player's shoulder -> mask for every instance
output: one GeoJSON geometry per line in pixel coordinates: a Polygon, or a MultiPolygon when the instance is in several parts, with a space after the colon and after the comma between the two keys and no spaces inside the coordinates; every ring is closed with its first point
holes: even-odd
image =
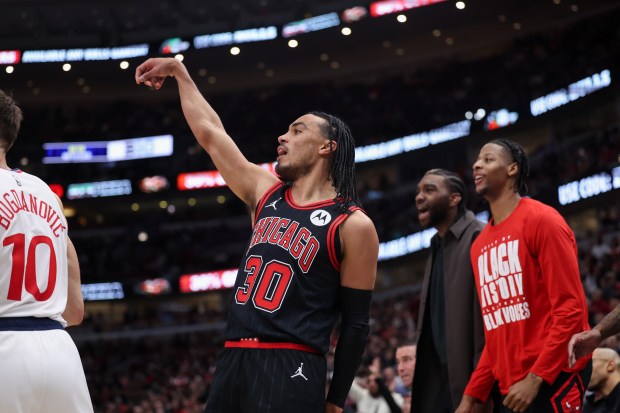
{"type": "Polygon", "coordinates": [[[526,219],[531,223],[544,221],[549,220],[559,220],[564,222],[564,220],[560,213],[554,208],[548,205],[541,202],[528,197],[525,197],[520,201],[524,203],[524,211],[526,219]]]}
{"type": "Polygon", "coordinates": [[[349,227],[353,227],[361,229],[365,229],[372,228],[374,231],[374,223],[364,210],[358,207],[351,207],[349,216],[345,222],[349,227]]]}
{"type": "Polygon", "coordinates": [[[362,239],[377,239],[377,233],[373,222],[363,210],[359,208],[355,208],[350,213],[346,220],[341,224],[341,233],[344,238],[356,238],[360,237],[362,239]]]}

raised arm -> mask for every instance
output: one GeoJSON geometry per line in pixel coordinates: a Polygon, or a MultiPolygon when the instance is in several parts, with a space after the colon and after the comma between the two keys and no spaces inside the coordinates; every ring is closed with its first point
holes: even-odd
{"type": "Polygon", "coordinates": [[[369,330],[369,316],[372,294],[375,285],[379,244],[377,234],[372,221],[360,211],[355,211],[341,226],[340,235],[343,252],[340,273],[341,282],[340,295],[340,307],[342,320],[338,342],[336,349],[334,363],[334,372],[327,399],[326,412],[341,412],[356,371],[360,363],[364,350],[369,330]]]}
{"type": "MultiPolygon", "coordinates": [[[[183,64],[175,58],[153,58],[144,62],[136,69],[135,78],[137,84],[143,84],[159,90],[167,77],[174,77],[177,82],[183,113],[191,129],[199,144],[204,148],[211,158],[227,184],[236,195],[253,209],[257,202],[264,192],[278,180],[273,174],[250,162],[245,158],[233,140],[227,133],[218,115],[200,92],[183,64]]],[[[274,155],[276,147],[274,140],[274,155]]]]}

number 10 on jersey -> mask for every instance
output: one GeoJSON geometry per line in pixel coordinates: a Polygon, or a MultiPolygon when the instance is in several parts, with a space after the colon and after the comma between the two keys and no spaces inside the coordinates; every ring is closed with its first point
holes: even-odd
{"type": "Polygon", "coordinates": [[[7,298],[9,300],[18,301],[22,301],[22,290],[25,282],[26,291],[30,293],[37,301],[44,301],[50,298],[54,290],[56,282],[57,270],[56,254],[52,241],[49,237],[41,235],[32,237],[26,249],[26,236],[22,233],[18,233],[7,237],[3,241],[3,247],[13,246],[11,257],[12,259],[11,274],[7,298]],[[41,292],[37,283],[36,264],[37,263],[36,254],[38,245],[46,245],[49,249],[49,269],[47,285],[45,291],[41,292]]]}

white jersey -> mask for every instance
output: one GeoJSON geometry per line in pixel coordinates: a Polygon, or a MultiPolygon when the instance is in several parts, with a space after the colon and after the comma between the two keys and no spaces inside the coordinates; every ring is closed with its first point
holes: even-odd
{"type": "Polygon", "coordinates": [[[66,219],[53,192],[42,180],[33,175],[17,170],[0,170],[0,317],[48,317],[67,325],[61,315],[66,307],[68,295],[67,230],[66,219]]]}

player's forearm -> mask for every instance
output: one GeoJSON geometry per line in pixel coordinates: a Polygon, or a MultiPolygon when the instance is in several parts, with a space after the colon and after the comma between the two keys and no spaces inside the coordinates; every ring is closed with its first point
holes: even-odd
{"type": "Polygon", "coordinates": [[[67,304],[62,316],[69,326],[81,324],[84,314],[84,306],[81,287],[81,278],[77,253],[71,241],[68,238],[68,289],[67,304]]]}
{"type": "Polygon", "coordinates": [[[224,127],[219,116],[200,92],[183,64],[180,62],[174,66],[173,75],[176,79],[178,86],[182,109],[185,117],[193,133],[201,145],[207,144],[209,139],[214,136],[213,131],[216,130],[224,131],[224,127]]]}
{"type": "Polygon", "coordinates": [[[334,372],[328,395],[326,400],[338,406],[342,407],[351,387],[355,373],[361,361],[369,331],[369,315],[372,295],[371,291],[340,287],[340,302],[342,318],[342,323],[334,360],[334,372]]]}
{"type": "Polygon", "coordinates": [[[601,341],[613,335],[620,333],[620,304],[615,309],[604,317],[594,328],[594,329],[599,331],[601,335],[601,341]]]}

